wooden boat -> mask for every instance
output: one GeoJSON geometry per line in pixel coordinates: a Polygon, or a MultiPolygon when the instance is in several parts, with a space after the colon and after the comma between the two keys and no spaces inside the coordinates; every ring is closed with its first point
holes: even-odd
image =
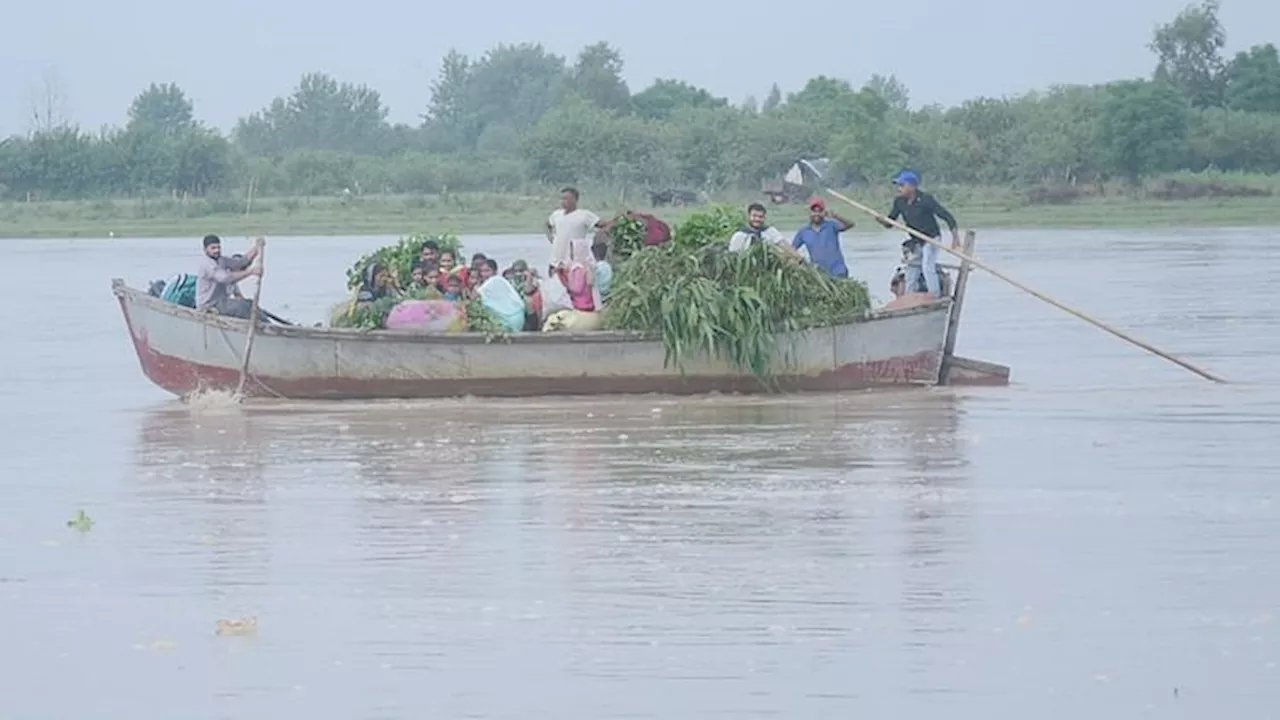
{"type": "MultiPolygon", "coordinates": [[[[439,334],[265,325],[256,334],[245,395],[297,399],[350,399],[595,394],[790,391],[836,391],[886,386],[956,384],[1008,384],[1009,368],[953,356],[969,268],[961,265],[953,296],[905,309],[872,311],[855,323],[779,335],[774,377],[768,386],[725,361],[708,357],[686,359],[683,369],[666,365],[662,339],[634,332],[524,333],[496,339],[477,333],[439,334]]],[[[136,290],[116,278],[112,284],[145,376],[164,390],[181,396],[200,391],[237,389],[249,322],[189,309],[136,290]]]]}

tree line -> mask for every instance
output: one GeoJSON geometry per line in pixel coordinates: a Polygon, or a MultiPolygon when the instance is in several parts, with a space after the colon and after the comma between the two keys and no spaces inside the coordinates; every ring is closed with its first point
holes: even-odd
{"type": "Polygon", "coordinates": [[[604,42],[585,47],[572,63],[537,44],[498,45],[477,59],[452,51],[444,58],[419,124],[393,124],[377,90],[317,73],[304,75],[291,93],[239,121],[228,137],[197,120],[191,99],[175,84],[151,84],[132,101],[125,125],[91,132],[67,123],[46,123],[26,135],[0,140],[0,199],[242,195],[250,180],[262,195],[314,195],[346,192],[416,194],[468,191],[512,192],[553,184],[605,184],[622,188],[756,189],[801,158],[829,158],[837,184],[880,183],[903,166],[920,170],[929,182],[1053,187],[1115,179],[1135,180],[1172,170],[1280,173],[1280,60],[1275,43],[1256,45],[1227,58],[1217,0],[1204,0],[1156,29],[1149,44],[1156,63],[1150,77],[1090,86],[1061,86],[1011,97],[974,99],[953,107],[910,107],[908,90],[894,77],[874,76],[861,87],[831,76],[817,76],[787,95],[775,84],[763,101],[732,102],[678,79],[660,79],[634,94],[623,79],[620,51],[604,42]]]}

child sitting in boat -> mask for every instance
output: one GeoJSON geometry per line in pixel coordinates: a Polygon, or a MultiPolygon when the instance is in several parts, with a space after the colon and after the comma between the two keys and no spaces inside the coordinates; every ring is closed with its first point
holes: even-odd
{"type": "MultiPolygon", "coordinates": [[[[902,280],[903,294],[927,293],[928,291],[923,274],[919,272],[914,274],[918,278],[915,288],[906,287],[906,277],[910,274],[908,270],[912,268],[919,268],[922,264],[922,258],[921,243],[914,243],[910,240],[903,243],[902,256],[902,262],[895,271],[895,280],[900,273],[902,280]]],[[[951,292],[951,278],[944,268],[936,265],[936,271],[943,298],[949,296],[951,292]]]]}
{"type": "Polygon", "coordinates": [[[595,285],[602,299],[607,295],[613,276],[613,270],[610,263],[606,259],[608,251],[608,245],[601,243],[597,243],[592,246],[592,252],[595,259],[595,285]]]}
{"type": "MultiPolygon", "coordinates": [[[[928,294],[922,273],[914,273],[918,280],[915,288],[907,287],[908,268],[912,265],[919,266],[921,262],[921,252],[909,243],[903,243],[902,261],[895,269],[890,282],[890,290],[892,298],[883,308],[888,309],[904,308],[932,302],[935,298],[928,294]]],[[[950,297],[952,285],[950,276],[941,266],[937,266],[939,285],[942,289],[944,297],[950,297]]]]}
{"type": "Polygon", "coordinates": [[[414,265],[411,272],[411,281],[410,290],[421,290],[426,289],[429,285],[426,276],[427,267],[424,263],[420,262],[414,265]]]}
{"type": "Polygon", "coordinates": [[[425,271],[424,278],[427,287],[432,288],[439,292],[441,276],[438,266],[428,266],[425,271]]]}
{"type": "Polygon", "coordinates": [[[445,288],[443,294],[443,299],[451,301],[460,301],[464,299],[465,293],[465,288],[462,277],[456,273],[450,273],[445,280],[445,288]]]}

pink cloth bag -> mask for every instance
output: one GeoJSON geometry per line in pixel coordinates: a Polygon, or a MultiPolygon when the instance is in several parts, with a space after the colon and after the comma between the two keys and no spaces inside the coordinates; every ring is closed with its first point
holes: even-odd
{"type": "Polygon", "coordinates": [[[389,313],[384,325],[388,329],[396,329],[415,330],[425,332],[445,332],[451,329],[451,325],[461,316],[456,303],[443,300],[405,300],[395,306],[389,313]]]}
{"type": "Polygon", "coordinates": [[[577,310],[592,311],[596,309],[593,290],[588,278],[589,269],[580,263],[575,263],[567,271],[561,270],[561,278],[569,296],[573,308],[577,310]]]}

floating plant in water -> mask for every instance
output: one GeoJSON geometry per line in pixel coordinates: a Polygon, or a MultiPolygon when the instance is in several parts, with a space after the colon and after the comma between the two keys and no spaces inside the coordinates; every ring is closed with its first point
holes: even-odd
{"type": "Polygon", "coordinates": [[[85,510],[79,509],[74,518],[66,522],[67,527],[83,532],[89,531],[94,526],[94,520],[83,511],[85,510]]]}
{"type": "Polygon", "coordinates": [[[219,619],[217,622],[216,634],[222,636],[247,636],[257,634],[258,621],[256,617],[245,617],[236,619],[219,619]]]}

